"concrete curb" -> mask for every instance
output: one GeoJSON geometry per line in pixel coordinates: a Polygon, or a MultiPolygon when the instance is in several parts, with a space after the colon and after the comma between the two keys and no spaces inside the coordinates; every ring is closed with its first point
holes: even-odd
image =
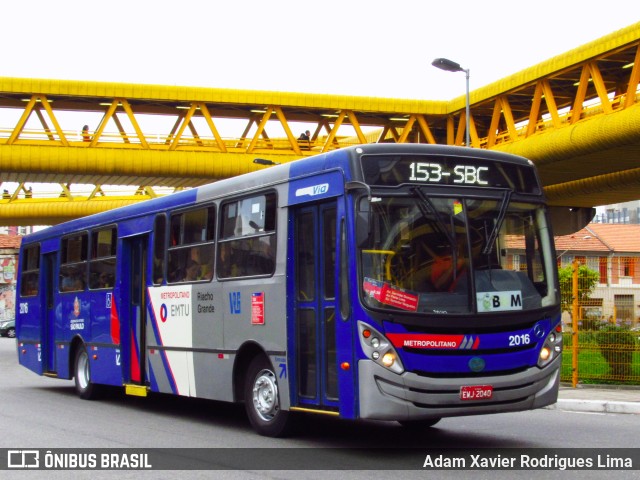
{"type": "Polygon", "coordinates": [[[611,401],[595,400],[565,399],[559,399],[557,403],[549,408],[560,410],[599,413],[640,414],[640,402],[611,401]]]}

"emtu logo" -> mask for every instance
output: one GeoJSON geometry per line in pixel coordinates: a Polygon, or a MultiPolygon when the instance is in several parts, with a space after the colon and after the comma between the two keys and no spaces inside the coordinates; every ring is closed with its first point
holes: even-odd
{"type": "Polygon", "coordinates": [[[297,189],[295,193],[295,197],[308,196],[315,196],[324,194],[329,191],[329,183],[321,184],[303,188],[297,189]]]}

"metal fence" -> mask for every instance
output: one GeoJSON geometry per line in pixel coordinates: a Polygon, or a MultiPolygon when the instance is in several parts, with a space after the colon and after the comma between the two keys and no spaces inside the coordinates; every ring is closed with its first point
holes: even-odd
{"type": "Polygon", "coordinates": [[[562,382],[571,382],[575,387],[578,383],[593,384],[640,385],[640,324],[635,313],[636,302],[634,292],[629,290],[627,285],[602,285],[599,281],[598,271],[593,269],[585,262],[574,261],[570,266],[570,276],[560,275],[563,310],[563,335],[564,345],[561,378],[562,382]]]}

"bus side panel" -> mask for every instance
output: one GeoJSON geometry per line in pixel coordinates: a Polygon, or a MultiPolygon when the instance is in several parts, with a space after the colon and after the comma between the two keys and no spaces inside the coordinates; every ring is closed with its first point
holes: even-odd
{"type": "MultiPolygon", "coordinates": [[[[19,364],[40,375],[44,374],[43,353],[42,348],[43,326],[45,311],[43,300],[45,297],[42,274],[39,279],[38,292],[37,296],[28,296],[23,298],[21,295],[22,287],[22,271],[23,263],[21,260],[18,265],[18,269],[15,306],[16,334],[19,364]]],[[[23,252],[27,245],[23,243],[20,254],[20,258],[23,259],[23,252]]]]}
{"type": "Polygon", "coordinates": [[[41,343],[25,342],[19,342],[18,346],[19,364],[40,375],[44,374],[43,373],[42,352],[41,343]]]}
{"type": "Polygon", "coordinates": [[[123,382],[121,371],[121,355],[120,348],[100,345],[91,345],[88,349],[92,379],[93,383],[117,386],[121,386],[123,382]]]}
{"type": "Polygon", "coordinates": [[[192,330],[192,285],[183,284],[148,288],[149,296],[149,303],[146,336],[148,356],[147,371],[151,384],[151,391],[189,396],[191,389],[192,368],[190,359],[193,355],[192,330]]]}
{"type": "MultiPolygon", "coordinates": [[[[172,292],[171,287],[148,287],[149,299],[147,320],[146,339],[148,348],[147,367],[147,376],[150,390],[154,392],[177,394],[176,386],[172,371],[166,351],[164,350],[165,344],[162,337],[160,328],[169,318],[169,312],[172,304],[167,305],[163,300],[163,293],[172,292]]],[[[166,344],[170,347],[172,343],[166,344]]]]}
{"type": "Polygon", "coordinates": [[[73,374],[72,372],[73,358],[71,358],[72,353],[70,350],[72,340],[76,337],[80,337],[84,343],[88,342],[91,338],[91,305],[89,294],[83,291],[60,294],[56,295],[56,305],[55,338],[56,350],[55,354],[56,370],[59,378],[71,378],[73,374]]]}
{"type": "MultiPolygon", "coordinates": [[[[257,343],[271,358],[274,369],[278,372],[283,403],[289,404],[285,353],[286,343],[285,308],[285,287],[282,274],[273,277],[246,279],[190,285],[182,284],[149,288],[150,305],[147,338],[149,349],[149,375],[151,390],[161,392],[225,401],[234,401],[233,378],[234,360],[239,349],[248,342],[257,343]]],[[[279,255],[285,255],[284,249],[279,255]]]]}
{"type": "Polygon", "coordinates": [[[16,335],[19,341],[32,342],[40,342],[42,333],[41,330],[41,319],[44,314],[41,304],[38,297],[29,297],[21,298],[18,292],[16,296],[16,335]]]}
{"type": "Polygon", "coordinates": [[[90,301],[91,323],[91,341],[100,344],[112,344],[111,320],[112,306],[114,297],[112,289],[107,290],[102,290],[94,291],[89,293],[90,301]]]}
{"type": "MultiPolygon", "coordinates": [[[[217,281],[193,286],[191,303],[193,324],[193,378],[191,396],[226,401],[234,401],[234,372],[242,376],[245,372],[234,371],[238,353],[248,346],[256,346],[263,351],[270,360],[278,379],[281,408],[289,409],[289,384],[286,354],[286,288],[285,279],[287,224],[286,209],[277,208],[276,226],[275,271],[271,277],[249,277],[217,281]]],[[[275,186],[280,208],[287,198],[287,185],[275,186]]]]}
{"type": "Polygon", "coordinates": [[[118,342],[119,338],[114,338],[112,315],[116,315],[113,321],[117,322],[117,316],[114,303],[114,293],[112,289],[90,292],[91,326],[91,334],[88,350],[91,367],[92,379],[95,383],[119,386],[123,384],[121,365],[121,351],[118,342]]]}
{"type": "MultiPolygon", "coordinates": [[[[287,331],[286,326],[286,281],[280,269],[273,277],[230,281],[223,283],[223,297],[227,299],[224,309],[224,351],[237,352],[245,342],[253,342],[260,346],[268,355],[275,373],[278,379],[281,407],[287,411],[290,405],[289,386],[289,375],[286,358],[287,331]]],[[[227,385],[216,385],[217,389],[229,390],[228,394],[232,394],[232,377],[224,377],[227,385]]],[[[230,372],[231,365],[225,369],[230,372]]]]}
{"type": "Polygon", "coordinates": [[[192,304],[193,310],[193,343],[195,351],[193,358],[194,366],[194,380],[197,396],[200,397],[225,401],[233,401],[233,389],[232,385],[234,354],[224,350],[224,334],[223,317],[225,310],[229,308],[230,300],[223,295],[223,284],[215,282],[202,285],[194,285],[193,290],[194,296],[192,304]]]}
{"type": "Polygon", "coordinates": [[[19,364],[40,375],[43,374],[42,348],[41,331],[41,319],[44,314],[41,309],[41,305],[37,297],[31,297],[21,298],[17,289],[16,316],[16,337],[18,340],[18,356],[19,364]]]}
{"type": "Polygon", "coordinates": [[[72,370],[72,363],[75,359],[70,358],[71,352],[68,343],[58,343],[56,346],[55,358],[56,356],[57,374],[58,378],[65,379],[70,379],[73,377],[72,370]]]}
{"type": "Polygon", "coordinates": [[[178,394],[172,368],[166,350],[151,347],[148,352],[148,373],[149,387],[151,391],[155,392],[173,394],[178,394]]]}
{"type": "MultiPolygon", "coordinates": [[[[187,292],[191,297],[190,286],[176,285],[177,286],[149,286],[147,290],[145,341],[147,351],[146,360],[146,379],[150,391],[171,394],[189,395],[183,391],[178,390],[172,362],[177,358],[183,360],[181,364],[186,365],[187,352],[175,352],[176,344],[165,325],[168,321],[170,325],[176,322],[174,307],[175,302],[171,300],[167,302],[166,298],[172,298],[172,292],[178,292],[175,298],[179,298],[180,292],[187,292]]],[[[191,330],[191,319],[181,319],[182,329],[191,330]]],[[[183,345],[181,349],[190,348],[183,345]]]]}
{"type": "Polygon", "coordinates": [[[283,397],[288,397],[286,361],[284,355],[285,328],[284,303],[278,300],[284,297],[284,285],[280,283],[282,277],[270,277],[194,285],[176,285],[150,288],[149,328],[147,332],[149,351],[149,378],[152,391],[226,401],[233,401],[233,369],[237,351],[247,342],[257,343],[271,358],[274,368],[278,373],[283,397]]]}

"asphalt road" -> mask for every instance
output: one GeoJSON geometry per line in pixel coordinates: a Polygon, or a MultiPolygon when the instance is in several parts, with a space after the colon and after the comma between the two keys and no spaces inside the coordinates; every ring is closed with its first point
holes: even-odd
{"type": "MultiPolygon", "coordinates": [[[[582,471],[472,470],[422,471],[422,462],[428,453],[435,459],[439,448],[477,454],[493,449],[640,448],[640,415],[588,414],[546,409],[528,412],[444,419],[434,428],[418,434],[411,434],[393,422],[351,422],[316,416],[306,416],[299,419],[301,427],[296,436],[283,439],[262,438],[251,430],[242,406],[187,398],[153,394],[146,398],[128,397],[116,389],[100,401],[85,401],[76,397],[72,381],[40,377],[18,365],[15,340],[0,337],[0,449],[28,448],[47,449],[113,448],[121,449],[167,448],[167,456],[183,451],[176,448],[229,449],[227,455],[220,455],[220,450],[212,450],[206,459],[196,450],[192,461],[201,462],[203,470],[189,472],[179,478],[288,478],[321,479],[367,478],[384,473],[366,468],[393,469],[392,478],[547,478],[557,475],[567,478],[602,478],[605,471],[607,478],[640,478],[640,471],[611,471],[607,469],[582,471]],[[302,473],[288,469],[296,466],[301,453],[311,453],[331,471],[311,470],[302,473]],[[387,466],[381,457],[360,449],[392,448],[397,454],[387,466]],[[246,470],[219,470],[227,465],[237,465],[238,454],[246,460],[246,470]],[[266,458],[274,458],[282,470],[272,470],[266,458]],[[402,462],[411,463],[413,470],[395,470],[402,462]],[[335,448],[326,456],[321,455],[329,448],[335,448]],[[263,458],[266,469],[259,468],[263,458]]],[[[74,478],[176,478],[176,471],[137,471],[73,471],[74,478]]],[[[31,471],[28,478],[68,478],[69,472],[31,471]]],[[[25,472],[1,472],[3,478],[25,478],[25,472]]]]}

